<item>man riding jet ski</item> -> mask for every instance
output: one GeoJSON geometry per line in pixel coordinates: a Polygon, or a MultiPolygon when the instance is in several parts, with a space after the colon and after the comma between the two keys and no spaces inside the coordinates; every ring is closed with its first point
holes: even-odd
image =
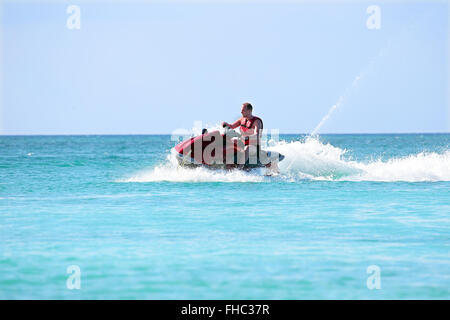
{"type": "Polygon", "coordinates": [[[284,156],[276,152],[265,151],[261,149],[260,143],[263,124],[261,119],[252,115],[252,107],[250,103],[243,103],[241,111],[242,117],[232,124],[223,122],[223,133],[217,130],[210,132],[203,128],[202,135],[188,139],[175,146],[175,154],[178,162],[181,166],[192,167],[205,166],[210,168],[229,169],[238,169],[249,170],[253,168],[264,167],[269,168],[271,172],[278,172],[278,162],[283,160],[284,156]],[[237,128],[240,125],[240,134],[231,129],[237,128]]]}

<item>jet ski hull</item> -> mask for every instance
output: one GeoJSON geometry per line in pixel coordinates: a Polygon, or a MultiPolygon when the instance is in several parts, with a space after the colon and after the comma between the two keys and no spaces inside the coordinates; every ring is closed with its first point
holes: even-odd
{"type": "Polygon", "coordinates": [[[268,167],[274,161],[278,162],[283,160],[284,156],[276,152],[265,152],[265,163],[262,163],[259,158],[252,161],[257,163],[244,162],[242,149],[239,148],[237,140],[231,140],[225,135],[217,131],[207,132],[199,136],[188,139],[180,143],[174,147],[174,153],[177,161],[180,166],[190,168],[205,167],[211,169],[235,169],[250,170],[254,168],[268,167]]]}

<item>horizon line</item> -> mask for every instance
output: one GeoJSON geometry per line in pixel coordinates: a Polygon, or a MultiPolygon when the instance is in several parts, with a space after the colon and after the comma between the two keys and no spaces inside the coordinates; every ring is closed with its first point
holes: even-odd
{"type": "MultiPolygon", "coordinates": [[[[64,133],[60,133],[52,134],[48,133],[26,134],[6,134],[0,133],[0,137],[5,137],[9,136],[13,137],[40,136],[171,136],[171,133],[72,133],[68,134],[64,133]]],[[[331,132],[316,134],[317,136],[324,135],[352,135],[356,134],[367,135],[382,135],[380,134],[390,135],[399,134],[397,135],[416,134],[450,134],[450,130],[445,132],[349,132],[339,133],[331,132]]],[[[309,133],[278,133],[281,135],[312,135],[309,133]]]]}

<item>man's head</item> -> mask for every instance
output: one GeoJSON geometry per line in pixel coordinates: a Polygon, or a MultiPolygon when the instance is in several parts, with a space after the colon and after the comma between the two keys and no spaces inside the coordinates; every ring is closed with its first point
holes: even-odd
{"type": "Polygon", "coordinates": [[[251,104],[247,102],[245,103],[243,103],[241,111],[242,116],[246,118],[251,116],[252,114],[252,110],[253,108],[251,104]]]}

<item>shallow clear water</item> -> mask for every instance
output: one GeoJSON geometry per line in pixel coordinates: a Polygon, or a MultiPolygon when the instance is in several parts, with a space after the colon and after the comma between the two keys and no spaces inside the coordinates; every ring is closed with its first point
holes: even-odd
{"type": "Polygon", "coordinates": [[[281,136],[281,142],[271,143],[269,148],[287,155],[280,165],[281,175],[267,178],[260,172],[246,173],[180,169],[173,165],[170,152],[175,143],[167,136],[62,136],[0,137],[0,299],[7,299],[97,299],[101,298],[188,299],[255,299],[354,298],[361,299],[450,298],[450,134],[412,135],[325,135],[313,140],[300,136],[281,136]],[[75,264],[81,268],[81,290],[70,290],[66,287],[67,267],[75,264]],[[368,290],[366,268],[375,264],[381,269],[381,290],[368,290]]]}

